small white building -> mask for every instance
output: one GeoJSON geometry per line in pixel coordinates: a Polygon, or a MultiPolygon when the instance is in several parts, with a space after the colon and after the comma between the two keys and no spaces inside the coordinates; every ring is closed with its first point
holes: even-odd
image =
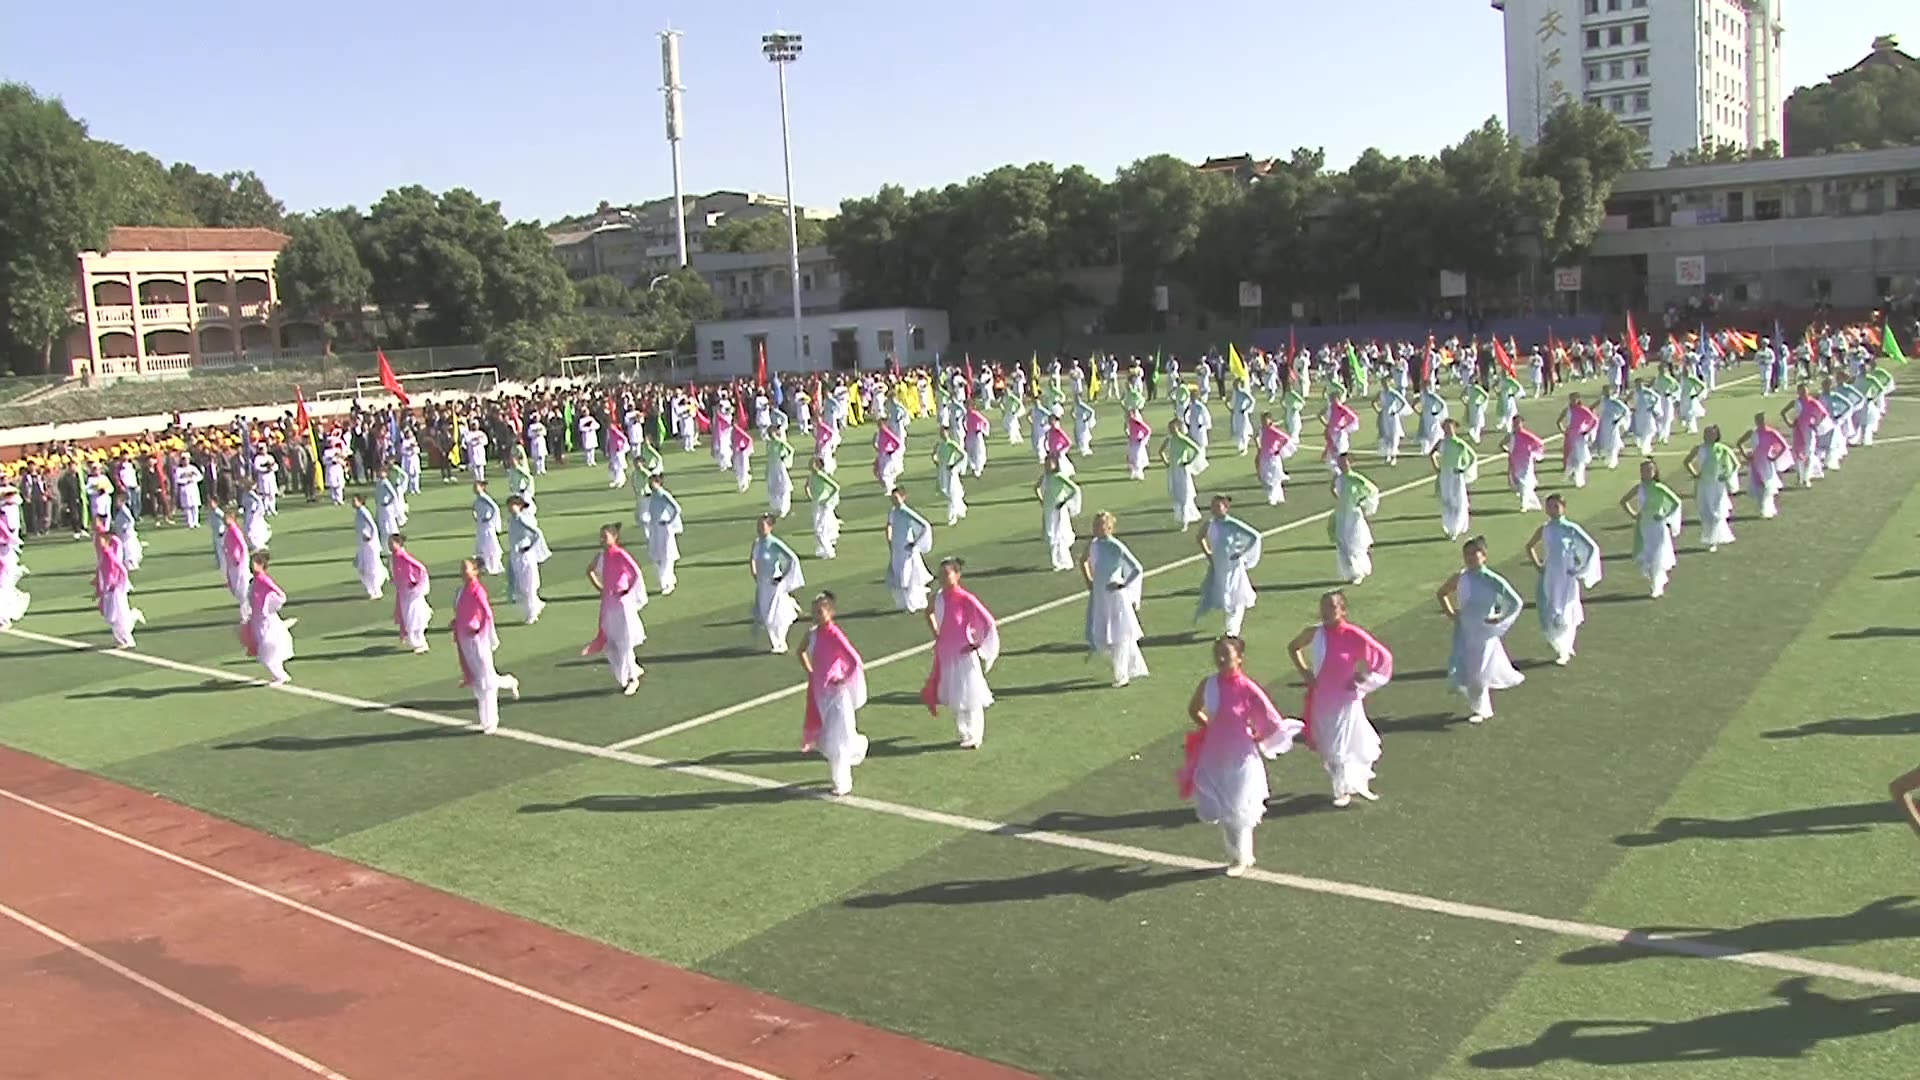
{"type": "Polygon", "coordinates": [[[915,308],[889,308],[808,314],[801,317],[798,356],[793,343],[794,323],[789,315],[696,323],[697,375],[704,381],[754,376],[760,351],[764,347],[770,372],[822,372],[884,369],[892,358],[903,367],[931,364],[937,355],[948,354],[951,344],[948,313],[942,310],[915,308]]]}

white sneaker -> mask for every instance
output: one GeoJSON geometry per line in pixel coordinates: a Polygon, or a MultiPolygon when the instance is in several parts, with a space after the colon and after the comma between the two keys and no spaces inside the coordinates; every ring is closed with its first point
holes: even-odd
{"type": "Polygon", "coordinates": [[[1369,802],[1378,802],[1380,797],[1369,789],[1363,788],[1355,794],[1369,802]]]}
{"type": "Polygon", "coordinates": [[[632,697],[636,694],[640,685],[640,678],[634,678],[625,684],[622,691],[624,696],[632,697]]]}
{"type": "Polygon", "coordinates": [[[1225,876],[1232,878],[1238,878],[1243,876],[1252,864],[1236,862],[1226,866],[1224,869],[1225,876]]]}
{"type": "Polygon", "coordinates": [[[1488,717],[1477,713],[1469,716],[1468,723],[1474,725],[1481,725],[1488,717]]]}
{"type": "Polygon", "coordinates": [[[1344,793],[1335,796],[1332,801],[1332,805],[1337,808],[1345,808],[1351,804],[1352,796],[1344,793]]]}

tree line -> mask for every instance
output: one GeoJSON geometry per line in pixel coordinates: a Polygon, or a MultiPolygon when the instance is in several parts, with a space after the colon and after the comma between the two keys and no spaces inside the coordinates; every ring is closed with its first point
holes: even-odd
{"type": "Polygon", "coordinates": [[[871,196],[846,201],[825,230],[836,261],[851,282],[850,306],[906,305],[950,308],[964,296],[985,296],[1000,321],[1024,333],[1043,328],[1061,309],[1086,300],[1072,285],[1076,268],[1120,267],[1120,301],[1109,314],[1108,328],[1117,332],[1150,328],[1156,287],[1180,288],[1201,308],[1225,315],[1237,310],[1240,282],[1259,283],[1269,304],[1294,300],[1325,311],[1356,287],[1367,311],[1412,312],[1434,304],[1439,270],[1461,271],[1485,294],[1510,285],[1534,252],[1551,265],[1576,259],[1597,232],[1614,179],[1642,161],[1640,138],[1602,109],[1571,104],[1551,116],[1536,147],[1524,148],[1493,119],[1433,155],[1392,156],[1370,148],[1346,171],[1331,170],[1318,149],[1298,149],[1255,180],[1203,171],[1172,155],[1154,155],[1125,166],[1108,182],[1075,165],[1061,170],[1045,162],[1004,166],[961,183],[909,193],[891,184],[871,196]]]}

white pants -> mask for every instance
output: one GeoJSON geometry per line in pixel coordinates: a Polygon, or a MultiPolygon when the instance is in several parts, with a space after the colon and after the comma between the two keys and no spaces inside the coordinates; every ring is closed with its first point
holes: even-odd
{"type": "Polygon", "coordinates": [[[1250,865],[1254,862],[1253,831],[1252,827],[1239,828],[1225,824],[1221,826],[1226,852],[1230,862],[1237,865],[1250,865]]]}
{"type": "Polygon", "coordinates": [[[954,710],[958,739],[964,745],[978,747],[984,740],[985,716],[984,707],[975,706],[954,710]]]}
{"type": "Polygon", "coordinates": [[[196,505],[182,507],[185,516],[186,528],[195,529],[200,527],[201,506],[196,505]]]}

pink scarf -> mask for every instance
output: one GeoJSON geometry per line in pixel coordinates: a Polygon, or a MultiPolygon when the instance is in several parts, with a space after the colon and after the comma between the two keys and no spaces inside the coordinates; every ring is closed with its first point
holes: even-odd
{"type": "Polygon", "coordinates": [[[894,453],[900,450],[902,446],[901,438],[889,426],[882,424],[876,433],[875,444],[877,452],[882,456],[894,453]]]}
{"type": "MultiPolygon", "coordinates": [[[[455,600],[454,632],[456,640],[484,638],[492,632],[494,621],[489,599],[484,583],[477,578],[466,582],[455,600]]],[[[473,686],[474,676],[464,651],[459,651],[463,686],[473,686]]]]}
{"type": "Polygon", "coordinates": [[[754,440],[745,427],[737,427],[734,434],[734,448],[737,453],[750,453],[754,446],[754,440]]]}
{"type": "Polygon", "coordinates": [[[426,587],[429,579],[425,566],[402,548],[392,549],[392,575],[395,585],[394,623],[404,628],[403,614],[408,603],[418,591],[426,587]]]}
{"type": "Polygon", "coordinates": [[[1750,467],[1751,476],[1758,482],[1762,463],[1771,461],[1781,452],[1787,448],[1786,440],[1776,428],[1756,429],[1750,467]]]}
{"type": "Polygon", "coordinates": [[[802,747],[802,753],[814,750],[824,729],[819,699],[835,686],[858,675],[863,669],[863,659],[838,625],[815,627],[810,647],[812,668],[809,678],[802,747]]]}
{"type": "Polygon", "coordinates": [[[226,560],[230,567],[242,567],[246,566],[247,544],[240,522],[236,519],[227,523],[222,542],[226,560]]]}
{"type": "Polygon", "coordinates": [[[817,421],[814,436],[817,447],[826,447],[836,435],[837,432],[824,416],[817,421]]]}
{"type": "Polygon", "coordinates": [[[628,449],[629,441],[616,418],[610,417],[610,423],[608,431],[608,448],[610,454],[622,454],[628,449]]]}
{"type": "Polygon", "coordinates": [[[969,409],[966,416],[964,430],[969,434],[978,434],[987,432],[990,428],[990,420],[985,414],[977,409],[969,409]]]}
{"type": "Polygon", "coordinates": [[[1264,690],[1241,670],[1215,676],[1217,693],[1217,711],[1210,717],[1206,727],[1190,731],[1186,737],[1184,763],[1176,775],[1180,796],[1184,801],[1194,798],[1196,778],[1205,747],[1210,743],[1229,745],[1233,743],[1260,742],[1278,730],[1279,713],[1264,690]]]}
{"type": "Polygon", "coordinates": [[[1795,416],[1793,452],[1796,458],[1803,460],[1809,456],[1812,436],[1818,425],[1830,418],[1830,412],[1822,401],[1815,397],[1807,397],[1799,400],[1800,407],[1795,416]]]}
{"type": "Polygon", "coordinates": [[[943,589],[941,595],[942,618],[936,636],[932,669],[922,691],[922,701],[932,714],[937,712],[940,673],[943,663],[961,658],[974,649],[997,625],[993,616],[975,595],[957,585],[943,589]]]}
{"type": "Polygon", "coordinates": [[[1262,457],[1273,458],[1281,455],[1291,440],[1285,431],[1277,425],[1269,423],[1262,427],[1259,453],[1262,457]]]}
{"type": "Polygon", "coordinates": [[[1569,406],[1563,453],[1563,462],[1570,460],[1572,450],[1578,440],[1597,429],[1599,421],[1593,410],[1583,404],[1569,406]]]}
{"type": "Polygon", "coordinates": [[[1363,663],[1371,673],[1388,678],[1392,676],[1393,654],[1368,633],[1347,621],[1334,626],[1322,628],[1325,650],[1319,670],[1308,685],[1303,705],[1304,739],[1313,746],[1312,719],[1318,707],[1343,708],[1360,698],[1354,677],[1356,666],[1363,663]]]}
{"type": "Polygon", "coordinates": [[[1343,401],[1335,401],[1331,405],[1327,426],[1329,433],[1337,431],[1358,429],[1359,424],[1358,417],[1354,410],[1343,401]]]}
{"type": "Polygon", "coordinates": [[[103,532],[96,539],[96,577],[95,582],[96,598],[103,601],[111,592],[128,584],[129,578],[125,565],[119,537],[103,532]]]}
{"type": "Polygon", "coordinates": [[[259,654],[259,642],[256,627],[265,619],[267,599],[271,596],[280,596],[284,602],[284,593],[265,571],[254,572],[248,594],[249,618],[240,626],[240,636],[248,655],[257,658],[259,654]]]}
{"type": "Polygon", "coordinates": [[[617,545],[603,552],[600,571],[602,586],[599,609],[599,629],[595,637],[583,651],[583,655],[597,655],[605,649],[607,641],[605,627],[608,615],[619,612],[623,594],[631,589],[640,576],[641,571],[637,563],[625,549],[617,545]]]}
{"type": "Polygon", "coordinates": [[[1044,447],[1049,454],[1056,454],[1066,452],[1071,447],[1071,440],[1063,428],[1050,427],[1045,434],[1044,447]]]}
{"type": "Polygon", "coordinates": [[[1537,460],[1541,456],[1544,449],[1543,439],[1522,427],[1511,435],[1508,465],[1510,477],[1518,477],[1526,466],[1537,460]]]}
{"type": "Polygon", "coordinates": [[[1152,437],[1153,429],[1136,413],[1130,413],[1127,418],[1126,425],[1128,437],[1131,443],[1143,443],[1152,437]]]}

